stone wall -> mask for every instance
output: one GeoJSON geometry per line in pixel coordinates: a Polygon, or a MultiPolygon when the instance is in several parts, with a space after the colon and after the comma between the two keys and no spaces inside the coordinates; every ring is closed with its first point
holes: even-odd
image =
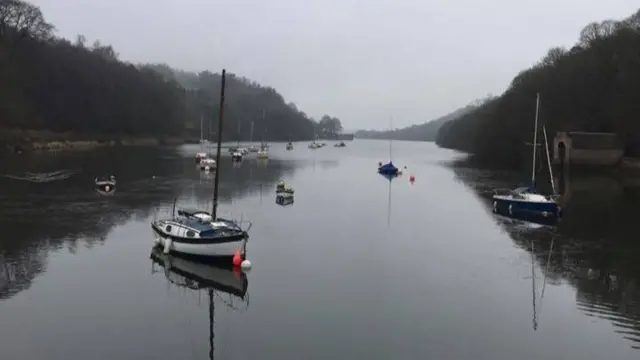
{"type": "Polygon", "coordinates": [[[588,166],[613,166],[619,163],[624,153],[623,147],[615,134],[583,133],[575,133],[559,132],[555,137],[553,141],[553,163],[556,164],[588,166]]]}

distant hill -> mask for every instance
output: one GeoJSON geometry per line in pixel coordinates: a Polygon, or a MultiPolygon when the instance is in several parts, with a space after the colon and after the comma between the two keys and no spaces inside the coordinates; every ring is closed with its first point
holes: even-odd
{"type": "Polygon", "coordinates": [[[477,105],[473,103],[436,119],[418,125],[414,125],[407,127],[388,131],[362,130],[356,131],[355,135],[357,138],[370,139],[387,139],[413,141],[435,141],[438,131],[443,124],[449,121],[459,118],[475,109],[477,105]]]}

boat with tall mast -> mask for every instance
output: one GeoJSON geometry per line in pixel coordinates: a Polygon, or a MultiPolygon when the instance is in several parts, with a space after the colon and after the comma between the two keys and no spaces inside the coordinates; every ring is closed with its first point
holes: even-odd
{"type": "Polygon", "coordinates": [[[540,103],[540,94],[536,94],[536,105],[533,136],[532,166],[531,183],[529,187],[521,187],[514,189],[498,189],[494,190],[493,201],[493,211],[501,214],[505,213],[510,216],[521,217],[529,215],[540,215],[544,218],[550,218],[559,219],[561,216],[561,209],[557,201],[557,196],[555,193],[555,186],[553,182],[553,174],[549,157],[548,144],[545,126],[543,128],[545,144],[551,182],[554,194],[550,196],[541,194],[536,191],[536,158],[538,143],[538,122],[540,103]]]}
{"type": "MultiPolygon", "coordinates": [[[[251,123],[250,132],[250,140],[249,138],[250,143],[253,143],[254,141],[254,135],[255,119],[252,119],[251,123]]],[[[250,152],[257,153],[259,150],[259,148],[253,145],[251,145],[248,147],[248,151],[250,152]]]]}
{"type": "MultiPolygon", "coordinates": [[[[238,162],[242,161],[243,157],[243,150],[245,150],[240,147],[241,127],[241,123],[239,122],[238,121],[236,149],[235,147],[231,153],[232,161],[237,162],[238,162]]],[[[248,150],[245,151],[248,153],[248,150]]]]}
{"type": "MultiPolygon", "coordinates": [[[[232,220],[217,217],[219,190],[220,168],[215,174],[214,180],[213,203],[211,214],[203,210],[181,209],[176,212],[174,200],[171,217],[167,219],[152,220],[151,226],[155,236],[156,245],[163,247],[165,253],[173,252],[191,255],[213,257],[230,257],[239,252],[242,257],[244,257],[250,224],[247,229],[243,229],[240,223],[232,220]]],[[[224,113],[225,71],[223,69],[221,77],[221,86],[216,163],[220,163],[224,113]]]]}
{"type": "Polygon", "coordinates": [[[201,115],[200,122],[200,152],[196,153],[195,158],[196,164],[200,164],[201,160],[207,157],[207,153],[204,149],[205,141],[204,137],[203,120],[204,115],[201,115]]]}
{"type": "MultiPolygon", "coordinates": [[[[393,164],[392,159],[392,139],[390,139],[389,142],[389,162],[385,164],[380,163],[379,161],[378,168],[378,173],[385,176],[397,176],[401,175],[401,171],[393,164]]],[[[391,124],[392,120],[390,120],[390,128],[392,128],[391,124]]]]}
{"type": "Polygon", "coordinates": [[[269,154],[268,151],[269,147],[266,138],[267,127],[266,122],[266,113],[263,109],[263,135],[261,143],[260,149],[257,154],[257,158],[261,159],[265,159],[269,158],[269,154]]]}

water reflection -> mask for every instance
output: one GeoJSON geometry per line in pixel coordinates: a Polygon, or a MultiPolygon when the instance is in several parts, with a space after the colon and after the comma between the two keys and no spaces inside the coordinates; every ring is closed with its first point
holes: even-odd
{"type": "MultiPolygon", "coordinates": [[[[146,221],[157,207],[164,207],[178,197],[210,207],[213,188],[213,173],[206,174],[195,168],[192,158],[184,156],[172,148],[128,148],[124,149],[106,149],[90,152],[24,157],[21,162],[3,163],[4,173],[39,172],[64,168],[79,168],[81,172],[65,180],[52,183],[36,184],[10,179],[0,180],[0,225],[5,235],[0,240],[0,299],[6,299],[27,288],[35,277],[46,269],[47,259],[51,251],[66,249],[69,253],[75,253],[78,246],[91,247],[102,244],[113,227],[123,224],[132,219],[146,221]],[[108,196],[101,195],[94,189],[94,176],[105,172],[116,174],[118,181],[118,191],[108,196]]],[[[223,161],[221,165],[224,172],[220,180],[220,201],[224,203],[259,192],[263,185],[270,188],[283,176],[292,174],[297,164],[293,162],[270,160],[267,167],[260,167],[255,159],[246,159],[241,167],[234,169],[231,161],[223,161]]]]}
{"type": "Polygon", "coordinates": [[[162,267],[165,276],[170,283],[176,287],[197,293],[206,292],[208,303],[209,332],[208,337],[209,359],[213,360],[215,356],[215,319],[216,303],[236,311],[243,311],[247,309],[249,304],[249,297],[247,293],[248,281],[246,274],[237,269],[211,264],[198,262],[185,258],[162,254],[160,248],[154,248],[151,253],[152,265],[152,274],[157,272],[155,265],[162,267]]]}
{"type": "Polygon", "coordinates": [[[544,280],[550,284],[570,283],[576,290],[577,308],[586,315],[612,322],[616,332],[628,340],[634,349],[640,349],[640,293],[637,283],[640,272],[640,244],[635,237],[640,211],[640,202],[636,196],[628,196],[638,192],[638,182],[627,179],[620,179],[598,175],[574,174],[566,173],[556,180],[561,185],[564,213],[562,221],[555,227],[527,224],[520,221],[491,215],[491,189],[510,183],[516,176],[504,173],[474,169],[473,164],[458,162],[452,165],[456,178],[473,190],[486,207],[487,212],[510,236],[516,245],[530,252],[540,267],[549,270],[544,280]]]}

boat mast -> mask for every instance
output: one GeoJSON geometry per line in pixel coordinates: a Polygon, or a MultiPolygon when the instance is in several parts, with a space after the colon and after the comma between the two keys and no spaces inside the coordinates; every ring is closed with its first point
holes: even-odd
{"type": "Polygon", "coordinates": [[[531,191],[535,191],[536,186],[535,179],[536,160],[537,140],[537,128],[538,124],[539,106],[540,95],[537,92],[536,99],[536,108],[534,126],[533,149],[533,159],[532,170],[531,187],[531,191]]]}
{"type": "Polygon", "coordinates": [[[393,138],[392,129],[392,123],[393,119],[391,116],[390,121],[390,133],[389,150],[389,161],[391,164],[392,160],[392,136],[393,138]]]}
{"type": "Polygon", "coordinates": [[[216,166],[216,170],[214,182],[214,189],[212,211],[212,218],[215,220],[217,217],[218,193],[219,183],[219,179],[221,167],[221,147],[223,126],[224,106],[225,85],[226,75],[226,71],[227,70],[223,69],[221,75],[221,81],[220,100],[218,118],[218,139],[217,143],[216,166]]]}
{"type": "Polygon", "coordinates": [[[200,119],[200,147],[202,153],[203,151],[204,143],[203,126],[204,114],[201,114],[200,119]]]}
{"type": "Polygon", "coordinates": [[[261,145],[263,147],[265,147],[266,143],[266,135],[267,131],[266,118],[266,112],[263,108],[263,133],[261,145]]]}
{"type": "Polygon", "coordinates": [[[548,168],[549,168],[550,180],[552,188],[553,194],[556,195],[556,191],[554,178],[551,163],[549,150],[547,137],[546,128],[543,124],[543,133],[545,141],[545,146],[547,158],[548,168]]]}

